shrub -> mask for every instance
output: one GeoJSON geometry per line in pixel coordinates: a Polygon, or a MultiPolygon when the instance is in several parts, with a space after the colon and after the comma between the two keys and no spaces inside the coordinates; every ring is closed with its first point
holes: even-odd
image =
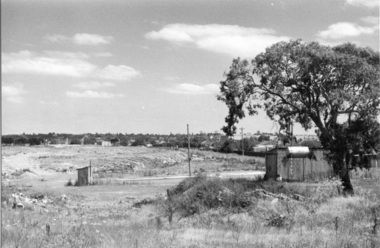
{"type": "MultiPolygon", "coordinates": [[[[250,192],[256,189],[265,188],[263,184],[265,182],[241,178],[235,179],[208,178],[200,173],[199,175],[193,178],[189,178],[184,180],[175,187],[169,191],[169,202],[167,203],[174,205],[175,210],[179,212],[183,216],[187,216],[199,213],[204,210],[219,208],[221,207],[231,209],[238,211],[248,208],[255,202],[252,198],[250,192]]],[[[270,184],[267,181],[266,184],[270,184]]]]}
{"type": "Polygon", "coordinates": [[[79,184],[77,180],[74,180],[74,184],[70,178],[66,184],[65,182],[65,186],[78,186],[79,184]]]}
{"type": "Polygon", "coordinates": [[[73,184],[70,178],[68,181],[68,182],[65,183],[65,186],[73,186],[73,184]]]}

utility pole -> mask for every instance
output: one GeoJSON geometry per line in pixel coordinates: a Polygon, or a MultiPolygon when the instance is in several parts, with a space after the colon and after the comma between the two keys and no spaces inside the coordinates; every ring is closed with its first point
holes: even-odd
{"type": "Polygon", "coordinates": [[[291,147],[293,143],[293,125],[291,122],[290,127],[291,141],[291,147]]]}
{"type": "Polygon", "coordinates": [[[188,164],[189,168],[189,176],[191,176],[191,168],[190,163],[191,159],[190,154],[190,141],[189,128],[189,124],[187,124],[187,128],[188,142],[188,160],[189,166],[188,164]]]}
{"type": "MultiPolygon", "coordinates": [[[[289,128],[291,143],[290,141],[290,146],[292,146],[293,142],[293,124],[291,123],[289,123],[289,128]]],[[[290,177],[294,176],[293,175],[293,158],[291,153],[290,162],[290,177]]]]}
{"type": "Polygon", "coordinates": [[[242,136],[242,156],[244,156],[244,130],[243,132],[244,128],[241,128],[242,136]]]}

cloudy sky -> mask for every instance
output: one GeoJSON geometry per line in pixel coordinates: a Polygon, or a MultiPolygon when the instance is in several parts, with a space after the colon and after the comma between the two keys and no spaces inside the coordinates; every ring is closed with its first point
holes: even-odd
{"type": "MultiPolygon", "coordinates": [[[[306,41],[317,41],[329,45],[351,42],[379,50],[379,0],[240,0],[133,0],[75,1],[1,0],[2,83],[2,134],[62,132],[69,133],[104,132],[139,133],[185,133],[188,123],[192,132],[207,132],[220,131],[228,111],[223,103],[216,100],[219,82],[235,57],[252,58],[270,45],[279,41],[300,38],[306,41]]],[[[248,118],[238,124],[249,132],[262,131],[275,132],[279,129],[263,114],[248,118]]],[[[305,132],[297,128],[298,133],[305,132]]]]}

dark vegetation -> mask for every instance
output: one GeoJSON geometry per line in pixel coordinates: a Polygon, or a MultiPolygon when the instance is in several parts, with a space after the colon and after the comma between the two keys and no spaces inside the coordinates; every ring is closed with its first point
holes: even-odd
{"type": "MultiPolygon", "coordinates": [[[[289,184],[283,182],[273,181],[269,181],[241,178],[232,179],[208,178],[200,173],[199,175],[193,178],[189,178],[184,180],[175,187],[168,191],[168,198],[166,202],[168,211],[177,212],[180,216],[185,217],[195,214],[205,212],[211,209],[222,209],[234,212],[241,212],[248,211],[256,206],[258,200],[264,198],[273,196],[277,196],[281,199],[298,201],[306,197],[312,197],[313,191],[303,185],[289,184]]],[[[321,203],[331,197],[339,195],[340,189],[338,185],[326,189],[319,199],[314,200],[321,203]]]]}
{"type": "MultiPolygon", "coordinates": [[[[142,146],[150,144],[157,147],[161,146],[172,147],[188,147],[188,139],[186,134],[172,134],[168,135],[154,134],[133,134],[135,133],[127,134],[118,133],[110,134],[112,133],[101,134],[97,133],[93,134],[89,133],[76,135],[77,134],[53,133],[43,134],[41,133],[25,134],[20,135],[3,135],[1,141],[2,145],[32,145],[55,144],[62,144],[79,145],[83,143],[85,145],[92,145],[96,144],[100,145],[102,140],[108,141],[117,146],[142,146]]],[[[198,134],[191,134],[190,144],[191,148],[202,148],[220,142],[221,138],[221,134],[217,133],[200,133],[198,134]]]]}
{"type": "MultiPolygon", "coordinates": [[[[150,145],[154,147],[163,147],[188,148],[188,139],[187,135],[183,134],[157,135],[159,134],[127,134],[117,133],[113,134],[109,133],[103,134],[92,134],[90,133],[79,135],[59,133],[54,133],[42,134],[5,135],[2,136],[1,144],[6,145],[45,145],[49,144],[90,145],[101,145],[102,140],[110,141],[113,146],[146,146],[150,145]]],[[[190,148],[206,149],[229,153],[239,151],[241,151],[243,146],[244,146],[244,151],[253,151],[253,147],[254,147],[264,141],[269,141],[269,135],[274,135],[270,133],[269,134],[257,132],[257,135],[260,135],[256,138],[244,138],[243,140],[244,144],[238,140],[226,139],[226,137],[218,133],[201,133],[195,134],[191,134],[190,139],[190,148]]],[[[279,136],[281,141],[286,144],[287,141],[285,136],[279,136]]]]}

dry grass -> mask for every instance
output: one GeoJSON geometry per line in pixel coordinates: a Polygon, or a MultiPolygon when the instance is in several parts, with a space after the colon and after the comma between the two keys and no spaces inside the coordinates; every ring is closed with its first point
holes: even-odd
{"type": "MultiPolygon", "coordinates": [[[[272,192],[291,194],[295,191],[305,196],[305,201],[294,201],[259,199],[247,208],[234,208],[226,207],[204,208],[197,213],[186,217],[175,211],[170,222],[165,198],[161,196],[133,208],[133,201],[119,201],[100,206],[92,206],[79,199],[65,203],[54,202],[45,208],[36,207],[32,209],[16,210],[7,205],[2,208],[2,247],[376,247],[380,247],[379,226],[374,233],[375,218],[380,218],[380,207],[379,198],[362,186],[356,184],[356,195],[352,197],[339,196],[335,181],[318,184],[308,184],[296,183],[269,185],[263,182],[258,183],[272,192]],[[285,217],[283,222],[276,222],[281,216],[285,217]],[[50,232],[47,233],[46,224],[50,224],[50,232]]],[[[189,182],[184,187],[188,191],[197,185],[205,184],[206,177],[193,184],[189,182]]],[[[239,190],[249,189],[253,187],[249,182],[239,190]]],[[[240,179],[240,184],[244,184],[244,180],[240,179]]],[[[28,195],[28,188],[23,191],[28,195]]],[[[379,181],[372,181],[373,185],[379,181]]],[[[141,183],[138,187],[145,187],[141,183]]],[[[50,198],[55,199],[53,193],[50,198]]],[[[374,189],[380,188],[375,185],[374,189]]]]}
{"type": "Polygon", "coordinates": [[[375,179],[379,180],[380,178],[380,168],[373,168],[367,169],[363,168],[363,169],[358,168],[350,172],[350,174],[351,178],[356,179],[375,179]]]}
{"type": "MultiPolygon", "coordinates": [[[[94,185],[86,187],[63,187],[70,175],[63,181],[54,184],[48,176],[44,182],[36,180],[24,181],[25,185],[15,186],[9,184],[2,186],[2,247],[157,247],[324,247],[380,247],[380,182],[371,170],[370,174],[354,177],[355,197],[345,197],[340,194],[340,182],[336,180],[317,183],[252,182],[246,179],[211,179],[199,177],[197,181],[185,180],[178,187],[183,187],[178,192],[177,204],[171,205],[164,195],[153,196],[158,192],[163,193],[174,181],[154,181],[148,180],[122,181],[117,173],[107,173],[94,180],[94,185]],[[42,206],[36,204],[27,206],[23,209],[12,209],[11,195],[16,192],[22,192],[28,196],[41,193],[53,201],[42,206]],[[268,198],[243,198],[244,193],[261,188],[269,192],[290,196],[296,193],[304,196],[304,200],[279,200],[268,198]],[[216,194],[222,188],[228,189],[222,200],[230,204],[213,204],[216,194]],[[70,200],[63,201],[58,197],[64,192],[70,200]],[[191,205],[198,206],[197,212],[189,212],[191,205]],[[194,197],[201,197],[205,201],[194,200],[194,197]],[[47,232],[47,223],[51,230],[47,232]],[[41,191],[35,191],[38,186],[41,191]],[[58,183],[61,187],[54,187],[58,183]]],[[[86,156],[99,158],[99,162],[110,163],[112,156],[118,156],[117,162],[124,161],[126,149],[96,149],[79,147],[77,151],[72,148],[56,149],[54,157],[46,153],[55,148],[24,148],[20,151],[6,150],[4,156],[12,156],[27,152],[41,151],[40,157],[34,159],[47,164],[53,161],[55,166],[68,160],[75,165],[88,164],[86,156]]],[[[264,164],[262,158],[243,157],[233,154],[220,154],[207,151],[192,151],[197,159],[192,160],[192,169],[202,172],[251,169],[257,167],[262,170],[264,164]]],[[[163,166],[159,163],[147,163],[146,170],[135,170],[134,176],[168,175],[187,174],[187,162],[181,162],[163,166]]],[[[146,152],[154,151],[152,156],[161,155],[160,151],[136,149],[131,154],[139,153],[143,159],[146,152]]]]}

